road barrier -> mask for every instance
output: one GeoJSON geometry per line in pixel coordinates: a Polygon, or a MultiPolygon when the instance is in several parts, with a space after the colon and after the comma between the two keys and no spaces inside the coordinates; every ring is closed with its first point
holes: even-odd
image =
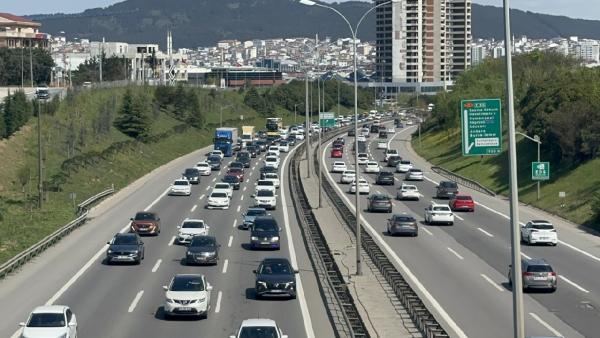
{"type": "Polygon", "coordinates": [[[432,166],[431,169],[434,172],[449,179],[454,181],[459,184],[471,189],[476,190],[480,192],[485,193],[491,196],[496,196],[495,192],[487,188],[478,182],[470,179],[438,166],[432,166]]]}
{"type": "Polygon", "coordinates": [[[91,205],[95,204],[96,202],[105,197],[114,193],[115,190],[113,185],[110,186],[112,187],[95,195],[78,204],[77,213],[79,215],[87,211],[91,205]]]}

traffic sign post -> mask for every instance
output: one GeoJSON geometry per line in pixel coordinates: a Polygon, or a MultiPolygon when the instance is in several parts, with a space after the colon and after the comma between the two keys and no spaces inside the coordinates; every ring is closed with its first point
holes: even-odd
{"type": "Polygon", "coordinates": [[[532,180],[536,181],[549,180],[550,176],[550,166],[549,162],[532,162],[532,180]]]}
{"type": "Polygon", "coordinates": [[[462,149],[463,156],[498,155],[502,150],[501,104],[500,99],[476,99],[472,100],[461,100],[462,149]]]}

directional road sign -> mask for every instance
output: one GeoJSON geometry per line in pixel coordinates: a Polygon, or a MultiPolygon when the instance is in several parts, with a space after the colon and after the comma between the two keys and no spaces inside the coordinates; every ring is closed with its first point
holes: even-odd
{"type": "Polygon", "coordinates": [[[331,128],[335,126],[335,114],[331,112],[323,112],[325,113],[320,113],[320,126],[323,127],[331,127],[331,128]]]}
{"type": "Polygon", "coordinates": [[[499,154],[502,150],[501,104],[500,99],[475,99],[473,100],[465,100],[461,101],[462,150],[464,156],[489,155],[494,155],[499,154]]]}
{"type": "Polygon", "coordinates": [[[532,162],[532,180],[538,180],[536,181],[545,180],[549,180],[550,174],[550,167],[549,162],[532,162]]]}

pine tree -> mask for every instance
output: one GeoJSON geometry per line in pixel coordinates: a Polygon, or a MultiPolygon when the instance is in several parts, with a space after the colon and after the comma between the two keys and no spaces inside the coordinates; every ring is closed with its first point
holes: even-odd
{"type": "Polygon", "coordinates": [[[120,131],[130,137],[140,140],[144,140],[149,135],[150,131],[151,123],[149,118],[147,109],[148,103],[143,95],[132,95],[131,91],[128,89],[123,98],[123,102],[118,116],[114,122],[114,126],[120,131]]]}
{"type": "Polygon", "coordinates": [[[0,106],[0,139],[5,137],[6,133],[6,128],[4,118],[4,104],[0,106]]]}

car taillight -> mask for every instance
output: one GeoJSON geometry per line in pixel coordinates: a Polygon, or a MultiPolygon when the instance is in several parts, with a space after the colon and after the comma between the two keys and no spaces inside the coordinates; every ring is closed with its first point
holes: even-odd
{"type": "Polygon", "coordinates": [[[549,272],[549,275],[555,277],[556,277],[556,273],[554,272],[549,272]]]}
{"type": "Polygon", "coordinates": [[[523,272],[523,276],[532,276],[535,274],[532,272],[523,272]]]}

